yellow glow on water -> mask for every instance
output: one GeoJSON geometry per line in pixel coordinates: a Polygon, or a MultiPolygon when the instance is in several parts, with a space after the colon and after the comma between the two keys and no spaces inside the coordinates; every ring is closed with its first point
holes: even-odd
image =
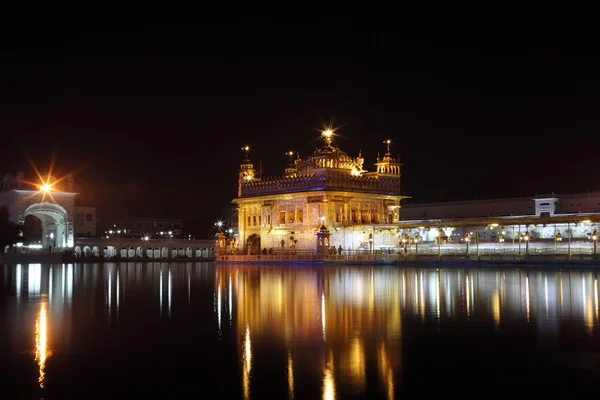
{"type": "Polygon", "coordinates": [[[252,354],[251,343],[250,330],[249,325],[247,325],[244,333],[243,356],[242,363],[243,367],[242,376],[242,381],[243,393],[244,399],[250,399],[250,374],[252,366],[252,354]]]}
{"type": "Polygon", "coordinates": [[[393,370],[388,359],[388,352],[384,342],[379,348],[378,355],[378,360],[380,376],[381,382],[386,392],[388,400],[394,399],[394,379],[393,370]]]}
{"type": "Polygon", "coordinates": [[[500,297],[498,292],[495,288],[492,295],[492,308],[493,316],[496,327],[500,326],[500,297]]]}
{"type": "Polygon", "coordinates": [[[526,314],[527,320],[529,323],[530,319],[530,300],[529,281],[529,277],[526,277],[526,288],[525,286],[526,294],[526,314]]]}
{"type": "Polygon", "coordinates": [[[324,371],[323,378],[322,391],[323,389],[322,396],[323,400],[335,400],[336,396],[335,389],[335,383],[333,371],[334,366],[333,363],[333,356],[331,352],[330,353],[324,371]]]}
{"type": "Polygon", "coordinates": [[[466,279],[466,285],[465,283],[466,289],[465,288],[466,295],[466,310],[467,316],[470,316],[470,284],[469,277],[467,274],[466,279]]]}
{"type": "Polygon", "coordinates": [[[350,354],[350,376],[353,383],[357,388],[363,389],[365,384],[366,376],[365,353],[363,342],[358,338],[354,338],[351,345],[350,354]]]}
{"type": "Polygon", "coordinates": [[[288,389],[289,399],[292,400],[294,399],[294,373],[293,360],[291,351],[288,351],[287,369],[288,385],[288,389]]]}
{"type": "Polygon", "coordinates": [[[48,348],[48,327],[46,303],[44,302],[40,304],[40,311],[37,319],[36,320],[36,327],[35,336],[36,348],[35,359],[38,364],[39,371],[38,381],[41,389],[45,386],[45,368],[47,359],[50,355],[48,348]]]}
{"type": "Polygon", "coordinates": [[[599,319],[599,309],[598,300],[599,302],[598,293],[598,281],[596,278],[594,281],[594,301],[595,305],[596,319],[599,319]]]}

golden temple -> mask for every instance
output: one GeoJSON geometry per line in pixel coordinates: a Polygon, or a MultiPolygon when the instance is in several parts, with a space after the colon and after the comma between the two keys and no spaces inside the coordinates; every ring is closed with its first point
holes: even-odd
{"type": "Polygon", "coordinates": [[[302,158],[296,153],[288,152],[289,163],[282,176],[263,179],[257,175],[249,154],[250,146],[244,146],[245,158],[240,166],[238,184],[238,197],[232,201],[238,208],[238,241],[229,248],[243,254],[276,254],[280,252],[300,252],[356,250],[372,251],[376,248],[396,246],[400,215],[400,201],[407,196],[400,195],[401,165],[399,157],[394,157],[391,152],[391,140],[385,140],[386,151],[383,157],[377,157],[374,171],[370,172],[363,169],[364,159],[360,153],[353,159],[335,144],[333,130],[328,129],[322,132],[323,143],[310,157],[302,158]]]}

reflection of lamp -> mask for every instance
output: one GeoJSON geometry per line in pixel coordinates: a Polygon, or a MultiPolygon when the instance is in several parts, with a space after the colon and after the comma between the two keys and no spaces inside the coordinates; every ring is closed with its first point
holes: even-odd
{"type": "Polygon", "coordinates": [[[50,354],[48,347],[48,317],[46,307],[46,303],[42,301],[39,315],[36,321],[36,330],[35,335],[36,347],[35,360],[37,361],[39,368],[39,372],[38,381],[41,389],[45,387],[45,375],[46,361],[50,354]]]}

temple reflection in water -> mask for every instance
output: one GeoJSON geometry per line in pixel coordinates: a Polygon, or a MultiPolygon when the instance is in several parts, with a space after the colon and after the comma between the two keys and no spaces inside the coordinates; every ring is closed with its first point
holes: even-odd
{"type": "MultiPolygon", "coordinates": [[[[335,399],[346,394],[372,396],[399,397],[405,385],[404,379],[409,367],[407,350],[412,349],[424,326],[445,332],[458,327],[465,334],[482,327],[491,332],[533,332],[539,338],[558,341],[566,335],[577,340],[598,335],[600,320],[596,270],[506,269],[455,269],[376,267],[224,266],[201,263],[94,263],[84,264],[42,265],[38,264],[5,266],[3,273],[3,290],[16,300],[6,302],[4,319],[5,335],[14,354],[27,354],[36,365],[37,387],[45,388],[53,378],[52,365],[62,357],[88,351],[92,344],[103,343],[123,329],[138,331],[193,320],[190,335],[203,335],[201,339],[229,341],[238,348],[234,362],[238,369],[240,394],[245,398],[261,398],[267,381],[277,387],[278,397],[335,399]]],[[[154,329],[151,340],[158,340],[161,329],[154,329]]]]}
{"type": "Polygon", "coordinates": [[[489,324],[492,329],[510,329],[513,325],[534,324],[540,336],[553,337],[562,322],[572,324],[575,319],[588,334],[599,324],[598,283],[595,271],[576,271],[451,269],[341,268],[292,268],[233,266],[218,266],[215,275],[215,289],[218,296],[230,296],[217,301],[234,301],[233,326],[238,338],[244,397],[250,399],[253,373],[261,374],[252,363],[252,353],[261,342],[284,349],[289,398],[302,389],[293,387],[297,374],[314,375],[318,370],[322,399],[338,398],[337,392],[365,394],[368,379],[375,379],[367,373],[367,361],[371,364],[376,360],[378,385],[388,398],[393,398],[402,384],[403,321],[443,325],[463,320],[466,324],[470,320],[489,324]],[[310,351],[304,346],[299,351],[297,343],[311,344],[310,351]]]}

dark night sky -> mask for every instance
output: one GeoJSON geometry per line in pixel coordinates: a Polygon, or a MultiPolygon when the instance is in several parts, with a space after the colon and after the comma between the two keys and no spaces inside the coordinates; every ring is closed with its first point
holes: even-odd
{"type": "Polygon", "coordinates": [[[568,47],[563,43],[472,43],[402,40],[399,34],[371,32],[347,19],[324,18],[305,25],[275,24],[266,19],[242,19],[239,24],[204,26],[129,26],[129,33],[93,33],[71,27],[49,30],[39,36],[27,31],[2,38],[0,81],[0,121],[1,143],[0,172],[27,168],[26,151],[40,168],[46,168],[53,153],[58,155],[56,167],[60,172],[78,170],[77,180],[104,220],[129,216],[180,217],[209,228],[235,195],[237,168],[242,157],[241,146],[250,143],[255,166],[262,159],[264,175],[281,175],[286,163],[285,151],[292,148],[305,157],[314,149],[322,121],[333,119],[340,125],[338,144],[353,157],[361,150],[370,169],[377,153],[384,150],[383,140],[389,136],[403,159],[403,192],[418,202],[532,195],[545,192],[569,193],[600,189],[598,174],[600,60],[597,53],[568,47]]]}

